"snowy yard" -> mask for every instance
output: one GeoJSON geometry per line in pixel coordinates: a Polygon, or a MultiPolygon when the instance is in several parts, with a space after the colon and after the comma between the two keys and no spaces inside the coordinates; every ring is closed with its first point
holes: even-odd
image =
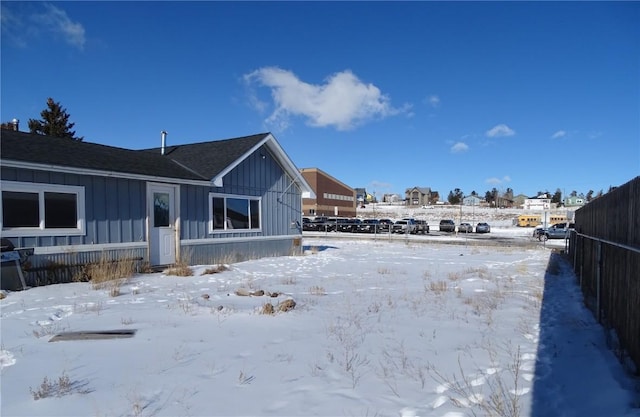
{"type": "Polygon", "coordinates": [[[202,275],[208,266],[195,266],[191,278],[146,273],[129,280],[115,297],[86,283],[65,284],[8,293],[0,302],[2,318],[2,364],[1,411],[3,416],[414,416],[518,415],[523,416],[640,416],[634,383],[607,348],[601,328],[583,306],[573,273],[562,258],[543,246],[506,248],[405,241],[330,239],[306,236],[304,256],[268,258],[229,265],[229,270],[202,275]],[[48,341],[61,331],[135,330],[135,336],[121,339],[48,341]],[[294,310],[263,315],[265,303],[276,306],[289,298],[296,301],[294,310]]]}

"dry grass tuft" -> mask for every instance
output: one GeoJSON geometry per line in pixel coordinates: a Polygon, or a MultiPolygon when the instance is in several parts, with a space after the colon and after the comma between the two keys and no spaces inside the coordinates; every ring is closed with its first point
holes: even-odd
{"type": "Polygon", "coordinates": [[[451,281],[456,282],[460,280],[462,278],[463,274],[460,272],[450,272],[448,275],[448,279],[451,281]]]}
{"type": "Polygon", "coordinates": [[[104,252],[98,262],[86,265],[82,269],[74,278],[74,281],[91,281],[93,289],[108,289],[110,296],[114,297],[120,295],[120,287],[124,284],[136,273],[136,261],[129,257],[121,260],[117,259],[112,259],[104,252]]]}
{"type": "Polygon", "coordinates": [[[309,293],[312,295],[325,295],[327,294],[324,288],[319,286],[314,286],[309,289],[309,293]]]}
{"type": "Polygon", "coordinates": [[[171,275],[183,277],[191,276],[193,275],[193,271],[185,261],[179,260],[173,267],[169,268],[166,272],[167,275],[171,275]]]}
{"type": "Polygon", "coordinates": [[[225,265],[221,264],[216,266],[215,266],[204,270],[201,275],[205,275],[214,274],[229,270],[229,268],[225,265]]]}
{"type": "Polygon", "coordinates": [[[439,295],[447,291],[448,287],[448,285],[446,281],[441,280],[435,282],[431,281],[429,284],[429,290],[437,295],[439,295]]]}
{"type": "Polygon", "coordinates": [[[275,312],[274,306],[270,303],[265,303],[262,308],[260,312],[260,314],[271,315],[273,315],[275,312]]]}

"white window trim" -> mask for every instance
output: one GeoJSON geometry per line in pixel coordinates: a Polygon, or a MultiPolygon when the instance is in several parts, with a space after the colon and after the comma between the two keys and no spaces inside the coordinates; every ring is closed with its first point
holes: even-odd
{"type": "Polygon", "coordinates": [[[209,218],[208,223],[208,234],[218,234],[242,232],[262,232],[262,197],[230,194],[214,193],[209,193],[208,200],[208,204],[209,208],[208,213],[209,218]],[[242,229],[227,229],[227,224],[225,221],[225,229],[214,229],[213,212],[213,198],[225,198],[225,213],[226,211],[226,198],[232,198],[258,201],[258,209],[259,211],[258,216],[260,220],[260,228],[242,229]]]}
{"type": "Polygon", "coordinates": [[[2,205],[0,201],[0,227],[3,233],[9,236],[23,237],[24,236],[62,236],[85,235],[86,231],[85,206],[85,187],[53,184],[24,182],[2,181],[0,187],[2,191],[7,191],[31,193],[37,193],[39,197],[39,210],[40,218],[38,227],[29,227],[5,228],[2,222],[2,205]],[[44,221],[44,192],[55,192],[72,194],[76,194],[77,224],[76,228],[54,228],[46,229],[44,221]]]}

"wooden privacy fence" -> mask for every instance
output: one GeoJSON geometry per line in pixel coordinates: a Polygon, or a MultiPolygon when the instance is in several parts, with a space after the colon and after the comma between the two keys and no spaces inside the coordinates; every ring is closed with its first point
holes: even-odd
{"type": "Polygon", "coordinates": [[[587,307],[591,309],[600,323],[608,330],[614,329],[620,345],[613,347],[621,360],[631,359],[635,365],[636,372],[640,372],[640,176],[631,181],[590,202],[575,212],[575,222],[576,232],[570,237],[569,252],[587,307]]]}

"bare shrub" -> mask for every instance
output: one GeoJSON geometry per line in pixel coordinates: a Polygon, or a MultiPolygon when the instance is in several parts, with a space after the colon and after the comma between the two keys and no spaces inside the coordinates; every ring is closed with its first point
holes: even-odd
{"type": "MultiPolygon", "coordinates": [[[[459,356],[458,361],[459,374],[454,374],[450,377],[443,374],[432,364],[427,365],[427,371],[433,380],[449,389],[451,393],[448,396],[451,403],[460,408],[467,408],[472,416],[520,417],[521,407],[519,400],[521,393],[519,388],[520,370],[522,363],[522,357],[519,345],[515,349],[508,343],[506,348],[510,360],[505,369],[500,369],[486,378],[486,391],[479,384],[475,383],[476,377],[465,373],[459,356]]],[[[493,364],[497,364],[497,351],[490,346],[485,348],[493,364]]]]}
{"type": "Polygon", "coordinates": [[[312,295],[325,295],[327,294],[324,288],[319,286],[313,286],[309,289],[309,293],[312,295]]]}
{"type": "Polygon", "coordinates": [[[334,356],[333,352],[327,352],[331,362],[335,359],[350,377],[354,389],[361,378],[368,370],[370,362],[366,355],[361,355],[359,349],[366,336],[366,332],[362,324],[362,319],[358,314],[351,312],[349,319],[339,319],[336,323],[329,326],[327,330],[328,337],[337,342],[338,353],[334,356]]]}
{"type": "Polygon", "coordinates": [[[80,393],[84,394],[92,392],[84,387],[88,384],[77,381],[72,381],[65,371],[63,374],[56,379],[50,380],[46,375],[38,388],[34,390],[34,389],[30,387],[30,392],[34,400],[37,400],[50,397],[59,397],[74,393],[80,393]]]}

